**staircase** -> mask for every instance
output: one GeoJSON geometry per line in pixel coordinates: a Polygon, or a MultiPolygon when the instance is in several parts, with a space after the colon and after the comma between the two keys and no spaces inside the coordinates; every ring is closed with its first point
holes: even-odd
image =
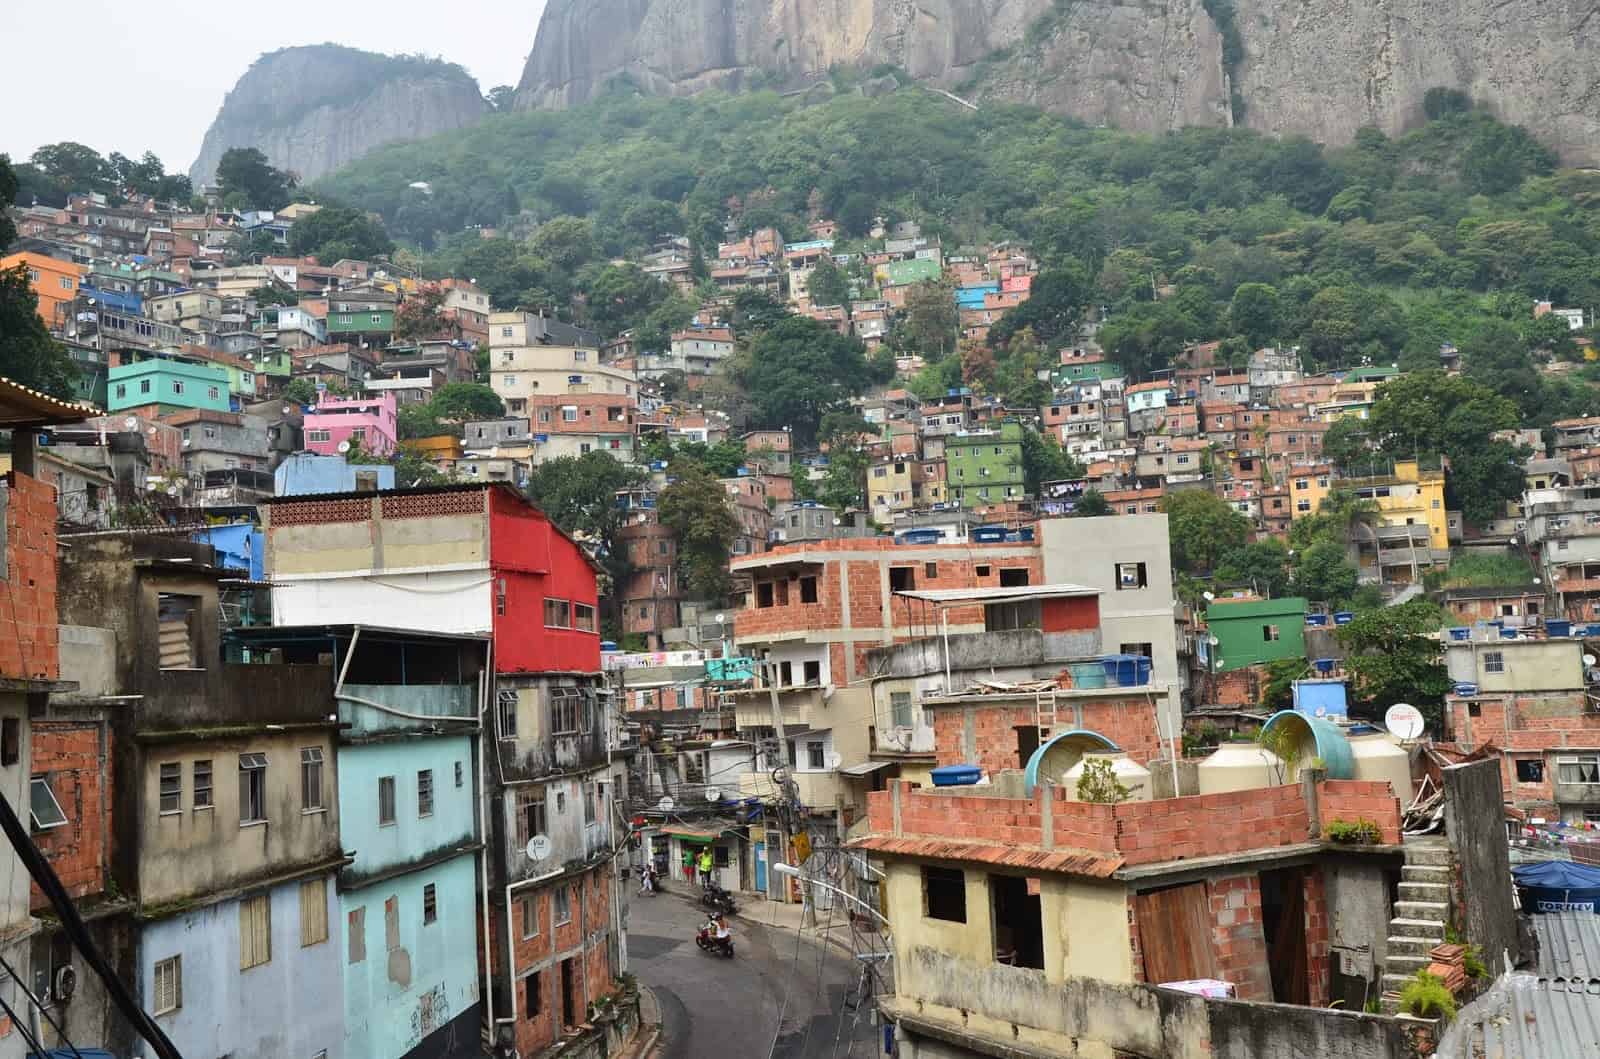
{"type": "Polygon", "coordinates": [[[1389,926],[1384,967],[1381,981],[1383,1013],[1392,1014],[1398,1010],[1398,993],[1408,979],[1431,962],[1427,952],[1445,942],[1445,929],[1449,916],[1449,883],[1452,855],[1447,842],[1436,835],[1404,839],[1404,860],[1398,898],[1389,926]]]}

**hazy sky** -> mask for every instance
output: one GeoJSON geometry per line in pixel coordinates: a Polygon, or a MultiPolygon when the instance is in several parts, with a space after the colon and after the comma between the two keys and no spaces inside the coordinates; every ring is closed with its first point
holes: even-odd
{"type": "Polygon", "coordinates": [[[546,0],[279,0],[266,4],[179,0],[154,5],[120,0],[75,0],[71,3],[7,0],[0,22],[9,41],[4,71],[10,99],[0,106],[0,152],[23,161],[40,145],[73,139],[106,154],[116,150],[133,158],[153,149],[171,172],[186,172],[228,90],[260,54],[286,46],[332,42],[383,53],[424,53],[462,64],[484,89],[518,82],[546,0]]]}

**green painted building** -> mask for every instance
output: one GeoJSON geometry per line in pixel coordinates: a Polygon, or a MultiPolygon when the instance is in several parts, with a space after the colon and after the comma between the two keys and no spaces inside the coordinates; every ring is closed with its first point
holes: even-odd
{"type": "Polygon", "coordinates": [[[68,341],[63,343],[77,370],[77,375],[73,383],[74,399],[91,405],[102,410],[107,407],[107,370],[105,353],[97,348],[68,341]]]}
{"type": "Polygon", "coordinates": [[[936,261],[921,259],[911,260],[888,262],[878,268],[877,273],[884,286],[897,286],[939,279],[942,270],[936,261]]]}
{"type": "Polygon", "coordinates": [[[1253,665],[1286,658],[1305,657],[1304,630],[1307,601],[1300,597],[1239,602],[1215,601],[1205,612],[1210,636],[1217,641],[1211,648],[1214,672],[1227,672],[1253,665]]]}
{"type": "Polygon", "coordinates": [[[1026,496],[1022,454],[1023,430],[1021,424],[1007,421],[987,429],[960,432],[946,437],[945,452],[947,475],[947,494],[949,499],[969,508],[1022,499],[1026,496]]]}
{"type": "Polygon", "coordinates": [[[1088,363],[1071,363],[1057,365],[1051,369],[1051,382],[1053,387],[1060,388],[1085,382],[1096,382],[1108,379],[1121,378],[1124,373],[1114,365],[1103,361],[1097,361],[1088,363]]]}
{"type": "Polygon", "coordinates": [[[160,406],[162,414],[183,409],[230,410],[230,381],[228,371],[219,366],[193,361],[168,358],[152,358],[110,368],[107,378],[108,396],[107,408],[112,412],[155,404],[160,406]]]}
{"type": "Polygon", "coordinates": [[[336,336],[357,336],[368,337],[393,335],[395,310],[391,307],[338,312],[330,311],[326,320],[330,341],[337,341],[336,336]]]}

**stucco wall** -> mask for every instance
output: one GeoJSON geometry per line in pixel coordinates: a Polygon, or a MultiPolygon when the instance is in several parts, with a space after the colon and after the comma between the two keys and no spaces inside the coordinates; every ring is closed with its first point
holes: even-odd
{"type": "MultiPolygon", "coordinates": [[[[448,571],[422,574],[386,572],[381,578],[280,579],[272,594],[274,624],[285,625],[319,623],[333,621],[389,626],[403,623],[398,616],[412,615],[415,622],[433,631],[448,633],[487,633],[492,615],[491,579],[487,567],[479,569],[448,571]]],[[[274,578],[273,569],[270,555],[267,569],[274,578]]]]}
{"type": "Polygon", "coordinates": [[[331,930],[340,947],[344,986],[345,1055],[352,1057],[402,1056],[479,1002],[475,857],[468,853],[430,867],[339,895],[339,918],[331,930]],[[438,918],[432,923],[423,923],[424,887],[434,885],[438,918]],[[360,925],[362,960],[350,962],[352,936],[360,925]],[[395,946],[390,947],[386,903],[394,900],[395,946]]]}
{"type": "Polygon", "coordinates": [[[330,939],[310,946],[301,946],[300,889],[298,881],[271,889],[271,960],[241,972],[240,967],[239,903],[233,899],[145,925],[139,944],[139,991],[146,1011],[155,1011],[155,962],[179,954],[182,958],[182,1006],[156,1020],[185,1056],[230,1056],[234,1059],[279,1059],[290,1056],[313,1056],[325,1050],[329,1059],[345,1057],[343,1007],[330,1001],[341,991],[339,908],[331,875],[325,886],[330,939]]]}
{"type": "Polygon", "coordinates": [[[355,862],[341,872],[341,885],[356,885],[378,873],[397,868],[472,842],[474,833],[475,793],[473,781],[473,757],[470,739],[464,735],[338,747],[341,841],[344,847],[355,851],[355,862]],[[379,824],[379,780],[391,776],[395,782],[395,822],[379,824]],[[420,816],[418,799],[419,771],[431,771],[433,804],[431,815],[420,816]],[[455,783],[456,766],[461,770],[461,784],[455,783]]]}
{"type": "Polygon", "coordinates": [[[1454,855],[1454,877],[1452,887],[1452,916],[1467,941],[1481,946],[1488,965],[1499,968],[1503,952],[1515,963],[1520,951],[1513,900],[1507,837],[1503,821],[1500,762],[1493,758],[1445,768],[1442,773],[1445,792],[1445,827],[1454,855]]]}

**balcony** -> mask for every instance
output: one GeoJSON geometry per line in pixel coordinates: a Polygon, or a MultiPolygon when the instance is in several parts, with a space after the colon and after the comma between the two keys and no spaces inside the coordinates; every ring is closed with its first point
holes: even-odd
{"type": "MultiPolygon", "coordinates": [[[[821,689],[813,685],[778,689],[780,708],[784,725],[811,727],[814,710],[821,705],[821,689]]],[[[771,727],[772,715],[769,690],[765,688],[739,689],[731,693],[735,703],[736,725],[739,729],[771,727]]]]}
{"type": "Polygon", "coordinates": [[[1553,785],[1555,801],[1561,805],[1590,806],[1600,806],[1600,783],[1577,783],[1563,782],[1558,779],[1553,785]]]}
{"type": "MultiPolygon", "coordinates": [[[[836,770],[814,771],[790,770],[790,776],[795,782],[800,800],[807,809],[834,811],[841,800],[849,800],[844,781],[836,770]]],[[[753,771],[740,774],[740,795],[747,798],[773,799],[777,796],[777,789],[769,773],[765,771],[753,771]]]]}

